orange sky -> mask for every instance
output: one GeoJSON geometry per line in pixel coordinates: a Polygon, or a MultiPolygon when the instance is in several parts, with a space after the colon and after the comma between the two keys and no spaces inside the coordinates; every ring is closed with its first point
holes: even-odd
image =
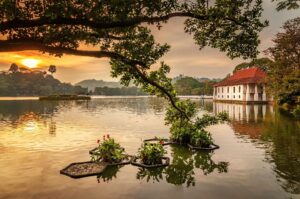
{"type": "MultiPolygon", "coordinates": [[[[154,28],[151,28],[158,42],[163,43],[167,43],[171,45],[171,51],[163,57],[162,61],[164,61],[171,66],[171,71],[170,76],[173,77],[182,74],[191,76],[217,78],[222,78],[232,71],[235,65],[236,65],[244,61],[241,59],[236,59],[232,60],[226,57],[225,53],[221,53],[216,49],[206,48],[200,51],[199,50],[197,45],[195,45],[191,35],[184,33],[183,19],[176,18],[171,20],[159,31],[154,28]]],[[[40,68],[45,69],[51,64],[56,65],[58,70],[55,76],[61,80],[67,82],[75,83],[84,79],[93,79],[91,78],[115,81],[110,76],[110,67],[107,58],[102,58],[100,59],[87,57],[69,56],[64,56],[61,58],[49,56],[38,52],[26,51],[25,52],[7,53],[0,53],[0,70],[7,70],[11,63],[15,62],[21,65],[22,60],[28,58],[37,59],[41,61],[39,65],[40,68]]],[[[270,2],[272,0],[264,0],[264,6],[265,10],[263,16],[264,19],[268,19],[270,22],[270,26],[264,29],[260,35],[261,43],[259,49],[263,50],[272,45],[271,40],[286,20],[294,18],[298,16],[297,11],[283,11],[279,12],[275,11],[275,4],[270,2]]]]}

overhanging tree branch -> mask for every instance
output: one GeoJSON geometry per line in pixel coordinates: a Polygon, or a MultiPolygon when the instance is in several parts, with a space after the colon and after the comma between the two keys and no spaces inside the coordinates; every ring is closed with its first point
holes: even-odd
{"type": "Polygon", "coordinates": [[[155,87],[165,94],[170,102],[174,108],[180,112],[184,117],[189,118],[176,104],[176,102],[172,95],[162,86],[148,78],[142,71],[140,71],[137,65],[144,67],[146,67],[145,63],[135,60],[131,60],[117,53],[112,52],[108,51],[93,51],[81,50],[71,49],[60,47],[54,47],[48,46],[42,43],[37,41],[23,40],[11,40],[13,41],[5,40],[0,40],[0,52],[13,52],[31,50],[37,50],[42,52],[46,52],[52,54],[59,54],[64,55],[62,54],[81,56],[85,56],[99,58],[103,58],[103,57],[121,60],[123,62],[131,66],[133,71],[139,74],[142,79],[146,82],[155,87]]]}
{"type": "MultiPolygon", "coordinates": [[[[189,12],[175,12],[166,15],[153,17],[149,17],[145,16],[122,20],[117,21],[101,20],[93,21],[88,19],[72,18],[68,18],[58,17],[54,19],[45,17],[34,19],[19,19],[17,18],[13,20],[2,22],[0,24],[0,31],[3,31],[18,28],[24,28],[37,27],[47,25],[79,25],[88,27],[93,28],[101,29],[122,28],[133,26],[143,23],[156,23],[169,20],[170,18],[179,17],[185,17],[192,18],[200,20],[205,20],[209,19],[209,16],[196,14],[189,12]]],[[[243,25],[236,20],[236,19],[224,16],[223,19],[233,22],[238,25],[243,25]]]]}

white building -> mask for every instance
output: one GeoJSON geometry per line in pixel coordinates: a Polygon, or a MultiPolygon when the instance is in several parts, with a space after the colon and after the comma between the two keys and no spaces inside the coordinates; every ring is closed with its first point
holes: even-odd
{"type": "Polygon", "coordinates": [[[265,83],[266,73],[256,67],[236,71],[233,75],[222,81],[214,85],[214,94],[213,99],[216,101],[236,102],[247,103],[265,103],[271,100],[266,95],[265,83]]]}

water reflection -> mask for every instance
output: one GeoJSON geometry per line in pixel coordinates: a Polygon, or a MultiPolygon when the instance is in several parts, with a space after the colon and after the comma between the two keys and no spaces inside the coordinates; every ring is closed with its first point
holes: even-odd
{"type": "Polygon", "coordinates": [[[171,159],[171,165],[166,168],[150,170],[144,170],[128,165],[121,167],[111,167],[100,176],[75,180],[59,175],[58,171],[71,162],[86,161],[90,159],[88,151],[96,145],[96,140],[105,133],[109,133],[125,147],[128,154],[136,154],[142,140],[155,136],[164,137],[169,137],[168,128],[164,124],[165,101],[154,98],[104,98],[102,99],[93,99],[89,102],[41,102],[37,100],[13,101],[0,101],[0,198],[68,198],[83,198],[88,194],[90,198],[98,198],[100,194],[105,198],[168,198],[171,194],[173,198],[195,198],[201,193],[204,198],[273,198],[298,197],[300,193],[300,132],[300,125],[298,121],[268,105],[242,105],[215,103],[208,101],[195,100],[202,115],[204,110],[215,113],[225,110],[229,112],[231,123],[213,126],[210,130],[216,143],[222,147],[213,153],[196,153],[179,146],[168,147],[168,154],[171,159]]]}
{"type": "MultiPolygon", "coordinates": [[[[105,98],[88,101],[48,101],[28,100],[22,101],[18,100],[8,101],[0,101],[0,133],[1,145],[8,147],[16,146],[30,148],[31,151],[34,148],[45,149],[52,145],[51,149],[59,150],[71,148],[75,147],[78,143],[84,143],[83,141],[92,134],[96,135],[102,132],[116,131],[116,127],[119,126],[120,131],[124,131],[124,126],[129,125],[125,120],[138,120],[135,115],[144,116],[144,118],[140,118],[141,121],[145,120],[146,115],[151,119],[156,115],[163,115],[165,101],[157,98],[105,98]],[[66,139],[73,141],[71,145],[65,145],[66,139]],[[51,137],[58,137],[60,140],[47,140],[51,137]],[[13,132],[16,136],[11,136],[13,132]],[[18,139],[22,137],[23,140],[18,139]],[[57,132],[63,132],[60,134],[57,132]]],[[[141,129],[144,124],[141,123],[136,125],[141,129]]],[[[99,139],[93,137],[93,141],[99,139]]],[[[160,118],[153,118],[159,121],[160,118]]],[[[132,130],[128,128],[127,131],[132,130]]]]}
{"type": "Polygon", "coordinates": [[[236,121],[256,122],[260,122],[264,120],[267,117],[274,114],[274,111],[273,106],[264,104],[241,104],[221,103],[213,103],[213,111],[214,113],[218,113],[224,111],[228,113],[231,120],[236,121]]]}
{"type": "Polygon", "coordinates": [[[99,100],[86,101],[80,106],[83,111],[93,112],[103,110],[118,111],[123,110],[127,111],[131,113],[135,113],[139,115],[142,115],[148,113],[149,111],[153,111],[155,113],[161,114],[164,110],[166,102],[165,100],[158,98],[151,97],[147,98],[106,98],[99,100]]]}
{"type": "Polygon", "coordinates": [[[114,166],[110,166],[105,169],[102,174],[97,176],[97,182],[99,183],[104,182],[108,183],[114,179],[117,179],[117,173],[119,172],[120,168],[125,167],[123,166],[116,165],[114,166]]]}
{"type": "Polygon", "coordinates": [[[295,194],[300,194],[300,121],[294,118],[289,117],[278,109],[274,110],[273,106],[267,105],[244,105],[238,104],[214,103],[214,113],[218,113],[222,111],[227,111],[231,120],[231,126],[237,136],[247,140],[250,139],[255,143],[255,146],[264,148],[266,152],[266,156],[265,160],[274,165],[274,171],[280,184],[287,192],[295,194]]]}
{"type": "Polygon", "coordinates": [[[190,150],[183,146],[171,146],[171,162],[169,166],[165,168],[144,169],[140,168],[137,174],[137,179],[141,180],[145,180],[148,182],[158,182],[164,180],[170,184],[179,185],[185,185],[188,187],[195,186],[196,171],[200,171],[203,175],[207,175],[216,171],[219,173],[227,173],[229,164],[228,162],[220,162],[216,163],[212,158],[213,152],[194,152],[190,150]]]}

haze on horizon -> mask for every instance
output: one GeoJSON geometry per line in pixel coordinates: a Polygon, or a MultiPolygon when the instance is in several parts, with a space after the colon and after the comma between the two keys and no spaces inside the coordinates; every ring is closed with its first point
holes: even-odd
{"type": "MultiPolygon", "coordinates": [[[[171,19],[167,24],[163,24],[162,30],[158,30],[154,27],[151,27],[157,41],[161,43],[167,43],[171,46],[171,50],[161,60],[171,66],[170,78],[183,74],[188,76],[197,77],[222,78],[233,71],[234,66],[246,60],[240,58],[232,60],[226,56],[226,54],[221,52],[217,49],[207,48],[200,50],[193,40],[192,36],[184,32],[183,19],[171,19]]],[[[110,70],[109,59],[105,58],[98,59],[96,58],[72,56],[64,56],[60,58],[51,56],[34,51],[23,51],[25,52],[5,53],[0,53],[0,70],[7,70],[12,62],[14,62],[22,66],[22,60],[27,59],[35,59],[40,60],[38,67],[46,71],[49,65],[56,65],[58,69],[55,77],[65,82],[76,83],[85,79],[100,79],[108,81],[118,81],[110,76],[110,70]]],[[[261,43],[259,47],[261,53],[259,57],[265,56],[262,51],[273,45],[272,40],[276,34],[280,31],[283,24],[287,20],[292,19],[298,16],[297,10],[283,11],[278,12],[275,8],[276,4],[270,0],[264,0],[263,3],[264,10],[262,19],[269,20],[269,26],[264,29],[260,34],[261,43]]]]}

